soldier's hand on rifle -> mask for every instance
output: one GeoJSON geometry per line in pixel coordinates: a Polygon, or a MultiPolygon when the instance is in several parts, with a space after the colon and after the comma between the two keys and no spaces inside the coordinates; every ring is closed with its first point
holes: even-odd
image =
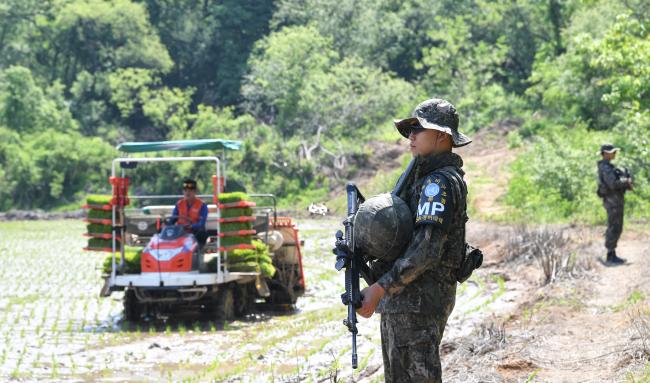
{"type": "Polygon", "coordinates": [[[361,291],[362,299],[362,307],[357,309],[357,313],[365,318],[370,318],[374,312],[380,300],[385,294],[385,291],[379,284],[375,283],[370,286],[365,288],[361,291]]]}

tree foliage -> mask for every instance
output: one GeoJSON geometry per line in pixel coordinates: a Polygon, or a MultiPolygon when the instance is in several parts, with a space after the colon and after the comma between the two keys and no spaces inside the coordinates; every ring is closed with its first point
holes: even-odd
{"type": "MultiPolygon", "coordinates": [[[[555,134],[554,143],[564,149],[552,149],[547,145],[534,147],[517,166],[517,174],[511,185],[510,194],[516,206],[527,209],[528,213],[559,210],[560,202],[546,206],[536,205],[533,189],[545,194],[558,187],[554,178],[542,176],[558,161],[548,161],[537,153],[560,150],[559,161],[582,164],[573,168],[565,168],[564,173],[572,183],[562,186],[562,190],[581,188],[580,197],[559,194],[561,204],[573,204],[570,209],[563,209],[562,216],[578,216],[585,211],[584,201],[593,200],[591,186],[595,185],[594,172],[584,172],[585,167],[595,169],[593,164],[584,163],[588,157],[594,162],[599,158],[595,154],[599,145],[605,142],[612,142],[623,148],[619,163],[630,168],[635,177],[636,191],[627,195],[628,204],[627,211],[637,218],[647,217],[650,212],[650,192],[648,188],[650,177],[650,153],[647,148],[650,130],[650,21],[645,14],[638,13],[637,4],[631,1],[628,9],[618,4],[613,7],[622,13],[609,14],[607,19],[600,19],[606,28],[595,33],[585,19],[593,14],[593,9],[585,8],[575,15],[574,22],[568,30],[572,32],[584,31],[568,38],[566,53],[556,57],[542,57],[536,64],[531,80],[534,84],[527,92],[538,111],[539,118],[526,124],[523,131],[527,136],[555,134]],[[528,194],[520,185],[529,182],[528,194]],[[599,135],[594,131],[602,131],[607,134],[599,135]],[[561,125],[564,129],[549,128],[561,125]],[[592,139],[599,136],[601,141],[592,139]],[[580,129],[576,134],[572,129],[580,129]]],[[[596,3],[596,8],[606,8],[612,2],[603,1],[596,3]]]]}
{"type": "MultiPolygon", "coordinates": [[[[332,183],[349,177],[365,164],[367,140],[397,138],[390,120],[406,117],[417,102],[430,97],[446,97],[460,110],[462,130],[473,132],[507,120],[524,123],[517,137],[534,141],[518,168],[523,178],[513,178],[513,190],[528,187],[549,191],[539,174],[569,179],[570,175],[581,177],[576,166],[542,165],[549,159],[539,154],[561,141],[554,136],[577,140],[573,130],[595,137],[609,137],[627,149],[626,164],[638,173],[640,185],[648,181],[649,78],[648,1],[578,0],[561,1],[413,0],[227,0],[218,2],[193,0],[4,0],[0,5],[0,208],[54,207],[77,200],[82,193],[103,188],[113,146],[124,141],[199,138],[227,138],[244,140],[244,150],[231,157],[229,178],[253,190],[276,193],[289,202],[323,197],[332,183]]],[[[140,191],[168,191],[180,178],[207,171],[203,165],[174,164],[143,170],[136,180],[140,191]]],[[[567,181],[557,196],[559,205],[585,197],[588,189],[576,189],[567,181]]],[[[513,192],[510,202],[525,210],[527,193],[513,192]]],[[[638,212],[647,196],[643,191],[632,198],[638,212]]]]}

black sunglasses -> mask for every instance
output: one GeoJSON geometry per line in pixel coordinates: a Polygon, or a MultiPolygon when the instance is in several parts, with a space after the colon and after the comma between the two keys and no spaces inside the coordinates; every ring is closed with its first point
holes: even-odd
{"type": "Polygon", "coordinates": [[[410,132],[414,133],[412,134],[417,134],[425,130],[427,130],[426,129],[420,126],[413,126],[410,128],[410,132]]]}

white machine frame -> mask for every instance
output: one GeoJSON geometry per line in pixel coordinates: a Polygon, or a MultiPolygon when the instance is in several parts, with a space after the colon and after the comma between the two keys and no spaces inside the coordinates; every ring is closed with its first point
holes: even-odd
{"type": "MultiPolygon", "coordinates": [[[[117,275],[117,266],[116,262],[117,244],[115,231],[112,231],[112,269],[109,281],[109,287],[176,287],[201,286],[221,284],[244,279],[254,279],[260,273],[229,272],[225,263],[221,260],[220,237],[217,235],[217,273],[201,273],[197,271],[183,272],[171,272],[155,273],[147,272],[136,274],[129,274],[117,275]]],[[[206,156],[198,157],[129,157],[117,158],[112,161],[111,177],[116,177],[116,165],[123,163],[127,163],[195,161],[214,161],[217,180],[221,180],[222,168],[226,166],[217,156],[206,156]]],[[[142,196],[129,196],[130,199],[161,199],[182,198],[184,195],[146,195],[142,196]]],[[[216,196],[218,202],[220,193],[213,183],[213,195],[199,195],[199,197],[211,197],[216,196]]],[[[112,206],[112,226],[116,227],[117,206],[112,206]]],[[[220,227],[221,209],[216,205],[218,233],[221,233],[220,227]]],[[[124,240],[120,248],[122,267],[124,264],[124,240]]],[[[122,224],[121,237],[124,238],[125,229],[122,224]]],[[[122,167],[121,176],[125,177],[125,171],[122,167]]],[[[224,252],[225,259],[227,259],[227,252],[224,252]]],[[[222,172],[225,176],[225,168],[222,172]]]]}

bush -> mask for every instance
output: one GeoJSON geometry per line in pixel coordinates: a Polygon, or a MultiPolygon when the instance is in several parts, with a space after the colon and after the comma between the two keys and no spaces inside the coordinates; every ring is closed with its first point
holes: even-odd
{"type": "Polygon", "coordinates": [[[601,207],[602,203],[595,193],[597,182],[597,169],[596,164],[600,157],[596,154],[602,143],[609,141],[610,135],[606,133],[588,131],[583,125],[570,129],[560,126],[549,126],[527,151],[522,154],[512,163],[511,168],[513,176],[510,182],[506,198],[507,203],[515,207],[515,216],[520,219],[534,222],[579,221],[591,223],[603,222],[605,211],[601,207]]]}

